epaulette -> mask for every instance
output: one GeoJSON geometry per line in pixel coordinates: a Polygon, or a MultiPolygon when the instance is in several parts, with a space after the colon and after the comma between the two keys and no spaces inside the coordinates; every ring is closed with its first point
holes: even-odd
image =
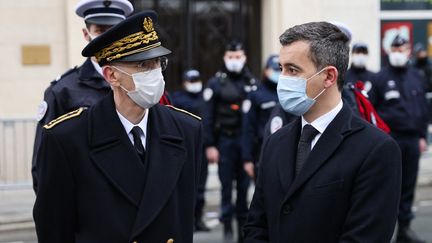
{"type": "Polygon", "coordinates": [[[171,108],[175,110],[186,114],[193,117],[198,120],[201,120],[202,118],[192,113],[182,109],[175,107],[171,105],[164,105],[167,107],[171,108]]]}
{"type": "Polygon", "coordinates": [[[74,67],[70,69],[64,73],[60,75],[57,76],[55,80],[50,83],[54,84],[56,83],[64,77],[75,71],[78,67],[79,66],[74,66],[74,67]]]}
{"type": "Polygon", "coordinates": [[[43,127],[46,129],[50,129],[57,125],[58,124],[62,122],[71,118],[79,116],[85,108],[82,107],[78,109],[65,114],[51,121],[45,125],[43,127]]]}

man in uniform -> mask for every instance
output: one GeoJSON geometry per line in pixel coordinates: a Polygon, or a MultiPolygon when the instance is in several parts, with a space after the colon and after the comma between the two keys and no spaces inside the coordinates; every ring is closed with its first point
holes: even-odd
{"type": "Polygon", "coordinates": [[[426,147],[427,121],[427,103],[425,98],[424,85],[424,79],[420,76],[419,72],[408,64],[410,53],[410,45],[408,40],[398,35],[396,36],[391,45],[391,51],[389,54],[389,66],[385,67],[378,73],[369,95],[378,113],[391,129],[391,135],[397,142],[402,152],[402,188],[398,219],[397,243],[424,243],[409,226],[414,216],[412,209],[421,152],[425,151],[426,147]]]}
{"type": "MultiPolygon", "coordinates": [[[[37,173],[36,166],[37,152],[40,146],[42,126],[61,115],[74,110],[80,107],[90,107],[111,91],[109,86],[105,81],[103,77],[101,68],[94,57],[89,57],[81,66],[71,69],[56,79],[45,91],[44,96],[44,100],[39,106],[38,121],[34,146],[32,165],[33,186],[35,191],[37,190],[37,173]]],[[[123,20],[133,12],[133,6],[128,0],[81,0],[76,6],[76,14],[84,19],[86,27],[82,29],[84,39],[89,42],[116,24],[123,20]]]]}
{"type": "Polygon", "coordinates": [[[245,243],[288,242],[390,242],[395,225],[400,194],[400,152],[396,143],[392,138],[354,114],[342,99],[344,76],[348,66],[349,52],[348,38],[335,26],[326,22],[313,22],[295,26],[285,31],[280,37],[281,48],[279,57],[282,70],[277,89],[279,101],[284,110],[299,117],[276,132],[267,139],[263,146],[257,182],[245,229],[245,243]]]}
{"type": "MultiPolygon", "coordinates": [[[[199,71],[194,69],[189,69],[183,72],[182,82],[184,90],[179,91],[172,93],[172,99],[173,105],[177,107],[185,110],[201,117],[203,112],[204,106],[204,101],[202,97],[202,82],[199,71]]],[[[210,231],[210,228],[207,227],[203,221],[203,211],[205,203],[205,191],[206,183],[208,172],[208,163],[204,155],[203,158],[203,166],[201,172],[201,176],[196,197],[196,202],[194,215],[195,217],[194,229],[197,231],[210,231]]]]}
{"type": "Polygon", "coordinates": [[[103,76],[112,88],[110,93],[88,109],[80,108],[56,119],[44,126],[40,151],[38,158],[39,172],[39,186],[33,212],[39,243],[73,243],[96,242],[114,243],[125,242],[145,243],[149,242],[188,243],[193,242],[193,216],[195,195],[200,173],[202,151],[196,148],[202,147],[200,119],[184,111],[158,104],[163,93],[165,84],[162,72],[166,68],[167,61],[165,56],[171,52],[162,46],[158,34],[154,28],[158,16],[152,11],[144,11],[128,18],[110,29],[88,44],[81,53],[86,57],[95,56],[102,69],[103,76]]]}
{"type": "Polygon", "coordinates": [[[264,71],[262,81],[257,90],[249,93],[248,97],[243,103],[243,123],[242,130],[243,128],[242,137],[242,158],[244,162],[244,168],[245,170],[251,178],[255,178],[256,164],[258,159],[261,146],[263,140],[264,128],[272,110],[278,102],[278,99],[276,91],[277,82],[280,74],[279,59],[278,55],[271,55],[267,60],[264,71]]]}
{"type": "MultiPolygon", "coordinates": [[[[220,71],[212,78],[208,81],[208,86],[204,91],[203,96],[206,104],[203,117],[204,133],[204,143],[206,150],[206,155],[209,163],[214,163],[218,162],[218,172],[222,187],[221,206],[221,214],[220,219],[224,226],[224,238],[228,240],[233,238],[232,225],[232,219],[234,215],[237,217],[238,229],[243,225],[246,219],[247,211],[247,191],[249,186],[250,180],[243,168],[243,162],[241,156],[242,104],[249,92],[257,89],[256,82],[246,66],[246,56],[242,43],[235,41],[228,44],[224,55],[224,65],[220,71]],[[237,193],[235,211],[232,201],[233,180],[236,180],[237,193]]],[[[242,235],[240,229],[238,236],[239,242],[242,242],[242,235]]]]}
{"type": "Polygon", "coordinates": [[[345,85],[355,85],[359,81],[363,82],[365,87],[365,91],[369,91],[371,87],[371,83],[374,79],[375,74],[367,69],[368,55],[368,48],[366,44],[362,43],[355,43],[352,48],[351,62],[351,66],[347,71],[345,78],[345,85]]]}

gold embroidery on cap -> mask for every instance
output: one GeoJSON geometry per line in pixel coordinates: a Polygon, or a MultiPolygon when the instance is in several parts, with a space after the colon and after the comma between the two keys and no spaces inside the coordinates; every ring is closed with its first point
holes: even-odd
{"type": "Polygon", "coordinates": [[[143,28],[148,32],[154,31],[153,22],[151,18],[147,17],[145,17],[144,20],[143,24],[143,28]]]}
{"type": "MultiPolygon", "coordinates": [[[[120,58],[120,57],[132,54],[131,52],[135,53],[134,51],[126,52],[130,54],[122,53],[121,52],[129,50],[143,44],[147,44],[151,41],[155,41],[159,39],[159,38],[155,30],[145,35],[144,32],[138,32],[125,37],[117,41],[97,52],[95,56],[98,62],[105,58],[109,61],[120,58]],[[116,58],[119,54],[120,56],[116,58]]],[[[150,49],[160,45],[160,42],[153,44],[144,48],[150,49]]]]}

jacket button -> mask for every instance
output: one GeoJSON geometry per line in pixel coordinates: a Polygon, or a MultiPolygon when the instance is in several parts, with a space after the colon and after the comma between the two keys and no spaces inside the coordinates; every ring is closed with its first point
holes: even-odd
{"type": "Polygon", "coordinates": [[[285,214],[289,214],[291,213],[293,209],[291,204],[289,203],[287,203],[283,205],[282,212],[285,214]]]}
{"type": "Polygon", "coordinates": [[[167,240],[167,243],[174,243],[174,240],[171,238],[167,240]]]}
{"type": "Polygon", "coordinates": [[[139,243],[137,241],[133,241],[132,243],[139,243]]]}

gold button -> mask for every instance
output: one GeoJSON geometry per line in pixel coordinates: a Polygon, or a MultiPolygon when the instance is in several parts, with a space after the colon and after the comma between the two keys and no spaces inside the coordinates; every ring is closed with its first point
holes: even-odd
{"type": "Polygon", "coordinates": [[[171,237],[170,239],[168,239],[167,243],[174,243],[174,241],[171,237]]]}
{"type": "Polygon", "coordinates": [[[133,243],[139,243],[137,241],[133,241],[133,243]]]}

